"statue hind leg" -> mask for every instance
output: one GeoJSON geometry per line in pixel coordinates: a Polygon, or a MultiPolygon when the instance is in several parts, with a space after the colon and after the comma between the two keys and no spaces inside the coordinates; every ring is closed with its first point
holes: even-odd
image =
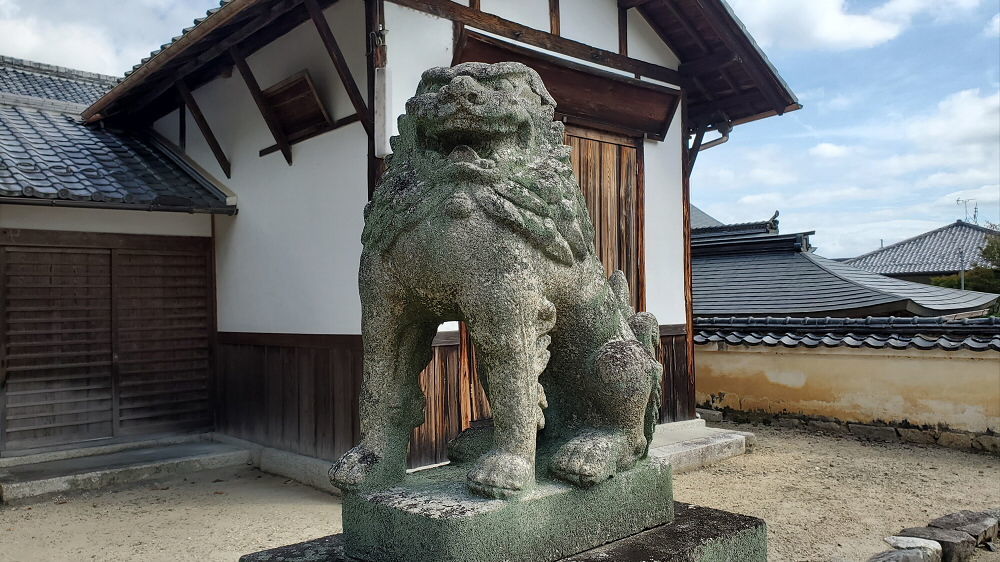
{"type": "Polygon", "coordinates": [[[432,354],[431,346],[438,324],[434,319],[421,317],[381,295],[363,299],[364,375],[360,400],[361,442],[343,456],[330,470],[331,483],[343,490],[350,491],[382,489],[400,481],[405,474],[408,444],[411,430],[424,422],[424,397],[419,385],[419,374],[430,361],[432,354]]]}

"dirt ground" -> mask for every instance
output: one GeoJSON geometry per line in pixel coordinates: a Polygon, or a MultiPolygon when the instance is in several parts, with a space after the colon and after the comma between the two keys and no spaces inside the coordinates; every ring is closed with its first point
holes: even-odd
{"type": "MultiPolygon", "coordinates": [[[[692,473],[677,475],[675,482],[676,499],[762,517],[768,521],[771,561],[861,561],[884,548],[880,538],[907,526],[921,526],[932,518],[961,509],[1000,507],[1000,458],[962,453],[946,449],[895,444],[866,444],[855,440],[766,427],[729,426],[758,433],[756,452],[692,473]]],[[[234,561],[242,554],[339,532],[340,508],[337,498],[285,479],[246,469],[213,471],[115,490],[67,495],[30,504],[0,507],[0,561],[234,561]]],[[[1000,562],[1000,553],[979,552],[975,562],[1000,562]]]]}

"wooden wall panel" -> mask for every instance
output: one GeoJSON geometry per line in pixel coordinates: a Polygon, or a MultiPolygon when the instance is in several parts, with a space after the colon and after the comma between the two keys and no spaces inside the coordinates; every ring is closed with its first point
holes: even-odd
{"type": "Polygon", "coordinates": [[[334,461],[357,442],[360,434],[358,403],[362,373],[362,345],[361,336],[229,333],[223,332],[218,335],[216,396],[217,430],[231,436],[299,454],[334,461]]]}
{"type": "Polygon", "coordinates": [[[686,420],[695,418],[695,397],[693,384],[688,369],[688,351],[686,330],[681,326],[661,326],[660,360],[664,367],[662,386],[660,423],[686,420]]]}

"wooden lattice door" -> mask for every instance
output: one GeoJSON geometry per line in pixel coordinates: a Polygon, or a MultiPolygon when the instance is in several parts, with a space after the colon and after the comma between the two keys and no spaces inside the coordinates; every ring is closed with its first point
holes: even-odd
{"type": "Polygon", "coordinates": [[[211,428],[212,422],[210,392],[211,355],[210,340],[213,305],[208,239],[30,231],[0,231],[0,400],[0,450],[8,452],[50,448],[115,438],[211,428]]]}

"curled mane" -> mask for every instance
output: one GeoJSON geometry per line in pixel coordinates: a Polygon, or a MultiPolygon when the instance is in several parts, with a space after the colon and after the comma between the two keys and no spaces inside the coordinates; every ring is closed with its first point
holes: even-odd
{"type": "Polygon", "coordinates": [[[425,72],[415,97],[407,103],[407,113],[398,118],[399,135],[390,139],[394,154],[387,158],[385,174],[365,211],[366,224],[362,239],[366,248],[382,251],[423,218],[439,212],[445,202],[459,192],[467,193],[483,213],[508,226],[559,263],[571,264],[594,252],[594,228],[581,190],[573,174],[570,158],[571,149],[564,144],[564,125],[553,120],[555,104],[535,71],[518,63],[466,63],[450,68],[436,68],[425,72]],[[434,87],[457,76],[469,76],[481,83],[503,77],[519,87],[516,92],[519,109],[524,108],[528,117],[511,135],[517,138],[476,162],[482,167],[466,174],[456,174],[448,155],[421,135],[426,125],[437,116],[439,104],[434,87]]]}

